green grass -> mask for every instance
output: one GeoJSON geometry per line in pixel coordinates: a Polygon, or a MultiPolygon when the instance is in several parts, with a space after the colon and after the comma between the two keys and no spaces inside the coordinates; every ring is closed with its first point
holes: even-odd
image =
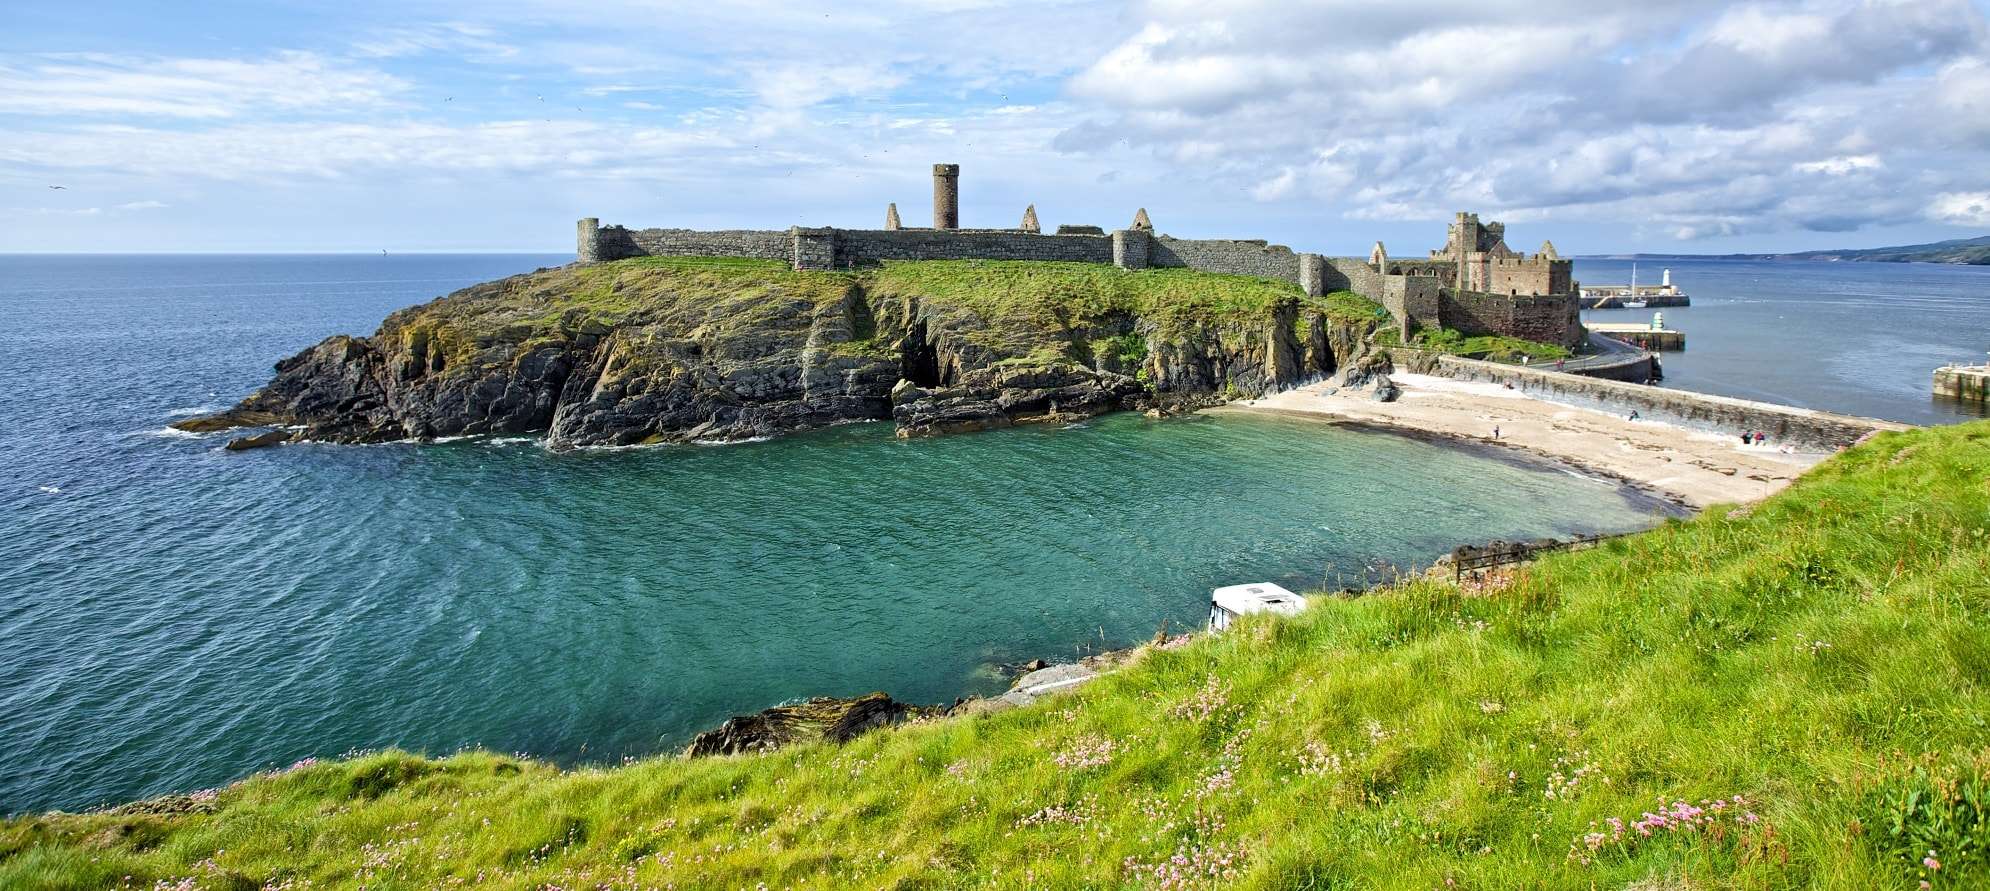
{"type": "Polygon", "coordinates": [[[1119,315],[1140,317],[1164,328],[1260,319],[1304,296],[1295,284],[1268,279],[1176,269],[1126,270],[1104,264],[1026,261],[923,261],[885,264],[877,269],[859,273],[871,294],[884,297],[919,297],[962,307],[990,321],[1069,326],[1093,323],[1119,315]]]}
{"type": "Polygon", "coordinates": [[[1381,304],[1350,291],[1335,291],[1318,298],[1307,298],[1307,303],[1323,310],[1330,319],[1349,324],[1371,323],[1386,321],[1389,317],[1388,310],[1381,304]]]}
{"type": "MultiPolygon", "coordinates": [[[[1564,346],[1499,335],[1468,336],[1454,328],[1421,329],[1414,333],[1408,346],[1435,352],[1500,362],[1518,363],[1523,356],[1535,362],[1570,358],[1574,354],[1564,346]]],[[[1404,345],[1398,332],[1386,326],[1376,332],[1375,342],[1382,346],[1404,345]]]]}
{"type": "Polygon", "coordinates": [[[205,887],[665,887],[1143,887],[1177,853],[1209,878],[1249,888],[1860,888],[1984,888],[1990,870],[1990,421],[1882,436],[1813,470],[1790,489],[1747,511],[1721,508],[1589,551],[1556,555],[1503,582],[1471,591],[1420,579],[1355,600],[1325,600],[1296,621],[1257,621],[1181,648],[1145,650],[1129,668],[1035,708],[876,733],[847,745],[690,762],[666,756],[614,768],[572,770],[479,752],[432,760],[394,752],[256,776],[184,805],[212,811],[175,816],[45,815],[0,823],[0,887],[93,888],[193,877],[205,887]],[[1697,830],[1614,833],[1609,821],[1717,798],[1728,805],[1697,830]]]}

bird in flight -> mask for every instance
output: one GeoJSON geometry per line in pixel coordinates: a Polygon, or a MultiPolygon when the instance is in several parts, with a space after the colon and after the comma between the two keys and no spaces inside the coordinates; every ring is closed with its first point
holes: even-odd
{"type": "Polygon", "coordinates": [[[56,185],[49,185],[48,188],[52,190],[66,190],[66,186],[56,185]]]}

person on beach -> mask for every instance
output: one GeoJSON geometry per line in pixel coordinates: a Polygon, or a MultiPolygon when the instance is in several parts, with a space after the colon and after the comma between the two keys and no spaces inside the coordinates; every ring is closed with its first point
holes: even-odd
{"type": "Polygon", "coordinates": [[[1494,439],[1497,440],[1499,439],[1501,435],[1500,428],[1496,425],[1493,429],[1492,434],[1494,439]]]}
{"type": "Polygon", "coordinates": [[[1751,443],[1751,433],[1745,431],[1739,435],[1741,442],[1745,447],[1751,443]]]}
{"type": "Polygon", "coordinates": [[[1557,359],[1555,369],[1558,372],[1563,371],[1565,366],[1565,359],[1557,359]]]}

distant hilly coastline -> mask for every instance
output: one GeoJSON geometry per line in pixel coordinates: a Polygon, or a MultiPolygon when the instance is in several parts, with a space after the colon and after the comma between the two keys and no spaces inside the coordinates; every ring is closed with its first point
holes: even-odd
{"type": "Polygon", "coordinates": [[[1599,256],[1595,259],[1708,259],[1850,261],[1881,262],[1922,262],[1967,265],[1990,265],[1990,236],[1920,244],[1862,249],[1821,250],[1792,253],[1755,253],[1712,255],[1696,254],[1636,254],[1599,256]]]}

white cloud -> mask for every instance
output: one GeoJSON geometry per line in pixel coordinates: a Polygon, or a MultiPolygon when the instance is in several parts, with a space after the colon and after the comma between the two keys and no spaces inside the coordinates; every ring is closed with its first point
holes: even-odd
{"type": "Polygon", "coordinates": [[[1868,154],[1853,156],[1839,156],[1815,161],[1801,162],[1794,165],[1795,170],[1802,173],[1817,173],[1835,176],[1844,176],[1859,171],[1867,171],[1878,170],[1883,166],[1878,155],[1868,154]]]}
{"type": "Polygon", "coordinates": [[[1928,216],[1936,221],[1953,225],[1976,227],[1990,227],[1990,191],[1950,192],[1936,195],[1928,210],[1928,216]]]}
{"type": "Polygon", "coordinates": [[[1258,184],[1252,188],[1252,198],[1262,202],[1274,201],[1289,195],[1297,181],[1297,176],[1294,170],[1287,168],[1277,175],[1258,184]]]}
{"type": "Polygon", "coordinates": [[[1142,6],[1135,30],[1072,80],[1073,93],[1091,104],[1090,119],[1060,135],[1057,147],[1077,155],[1130,145],[1275,202],[1304,195],[1360,220],[1439,219],[1449,210],[1471,208],[1518,219],[1544,216],[1647,225],[1683,240],[1795,229],[1831,231],[1921,219],[1928,195],[1990,187],[1990,32],[1981,9],[1964,0],[1778,0],[1729,7],[1695,2],[1501,4],[1424,0],[1378,9],[1339,0],[1284,6],[1255,0],[1169,1],[1142,6]]]}
{"type": "Polygon", "coordinates": [[[254,113],[375,108],[390,105],[409,85],[397,77],[305,52],[288,51],[258,60],[138,57],[84,54],[0,57],[0,114],[124,116],[206,119],[232,118],[254,113]]]}
{"type": "Polygon", "coordinates": [[[451,22],[414,27],[402,27],[379,30],[355,42],[352,48],[353,54],[368,58],[398,58],[434,53],[444,53],[486,63],[508,60],[519,56],[519,49],[498,39],[498,33],[492,28],[461,22],[451,22]]]}
{"type": "Polygon", "coordinates": [[[135,211],[157,209],[163,209],[170,206],[166,203],[154,200],[144,200],[116,205],[112,210],[123,211],[135,211]]]}

